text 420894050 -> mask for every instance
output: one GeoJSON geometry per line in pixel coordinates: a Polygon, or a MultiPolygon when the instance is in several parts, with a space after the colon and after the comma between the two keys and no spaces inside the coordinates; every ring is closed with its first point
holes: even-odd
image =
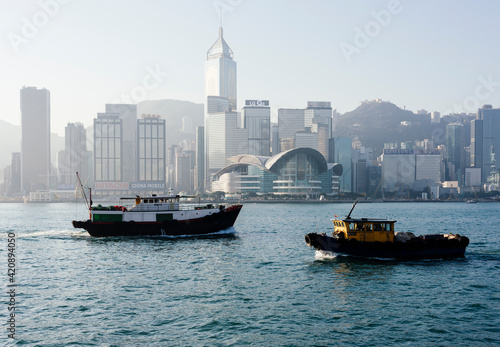
{"type": "Polygon", "coordinates": [[[16,237],[15,233],[9,233],[7,240],[7,252],[8,260],[7,265],[8,269],[7,273],[8,275],[7,294],[9,298],[8,303],[7,328],[8,334],[8,338],[15,339],[16,325],[15,319],[16,313],[16,285],[15,281],[16,259],[15,251],[16,249],[16,237]]]}

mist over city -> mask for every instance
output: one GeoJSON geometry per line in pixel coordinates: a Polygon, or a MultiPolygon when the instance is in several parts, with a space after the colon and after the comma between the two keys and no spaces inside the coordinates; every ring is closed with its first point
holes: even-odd
{"type": "Polygon", "coordinates": [[[462,1],[428,0],[105,0],[0,0],[0,252],[2,256],[1,341],[33,346],[500,346],[500,236],[500,47],[498,43],[500,4],[497,0],[462,1]]]}
{"type": "Polygon", "coordinates": [[[0,176],[2,196],[8,199],[70,199],[75,188],[77,171],[98,196],[175,192],[205,195],[225,193],[226,197],[330,199],[348,198],[381,199],[451,199],[494,195],[499,189],[496,153],[500,147],[500,91],[499,50],[491,43],[499,25],[495,18],[499,5],[492,1],[483,1],[480,6],[470,3],[394,1],[357,2],[253,1],[154,1],[144,5],[134,1],[117,2],[44,0],[2,4],[1,20],[3,65],[2,108],[0,115],[0,176]]]}

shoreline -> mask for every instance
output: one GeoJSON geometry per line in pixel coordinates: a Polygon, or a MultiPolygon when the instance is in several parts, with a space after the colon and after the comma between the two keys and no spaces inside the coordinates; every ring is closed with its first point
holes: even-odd
{"type": "MultiPolygon", "coordinates": [[[[201,203],[220,203],[218,204],[227,203],[274,203],[307,204],[337,204],[354,203],[356,200],[359,203],[444,203],[448,202],[461,203],[469,203],[465,200],[460,199],[446,200],[433,200],[411,199],[397,200],[399,199],[384,199],[362,200],[351,199],[333,200],[313,200],[291,199],[271,199],[267,200],[257,199],[248,199],[246,200],[232,199],[219,201],[207,200],[200,200],[201,203]]],[[[84,203],[81,201],[56,201],[34,202],[27,202],[16,200],[0,200],[0,203],[47,204],[72,203],[84,203]]],[[[95,200],[92,202],[107,205],[112,205],[113,201],[107,201],[95,200]]],[[[500,202],[500,200],[485,199],[485,200],[476,201],[480,203],[485,203],[500,202]]]]}

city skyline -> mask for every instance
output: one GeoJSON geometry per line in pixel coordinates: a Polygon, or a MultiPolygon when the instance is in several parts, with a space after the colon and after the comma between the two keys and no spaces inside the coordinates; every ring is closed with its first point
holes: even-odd
{"type": "Polygon", "coordinates": [[[256,1],[199,1],[194,4],[170,1],[148,3],[147,7],[133,1],[100,3],[48,0],[17,3],[0,2],[8,10],[0,11],[2,39],[0,52],[5,59],[2,69],[4,81],[0,87],[3,97],[0,119],[16,125],[20,124],[18,89],[25,85],[51,90],[51,130],[62,135],[67,122],[82,122],[87,128],[105,103],[138,103],[143,100],[176,99],[204,103],[203,61],[221,23],[220,11],[223,15],[224,34],[238,62],[238,112],[246,99],[267,99],[272,105],[272,120],[276,121],[278,108],[301,108],[309,100],[331,101],[333,108],[342,113],[355,109],[362,100],[380,98],[415,112],[420,109],[441,112],[442,116],[450,112],[474,112],[484,104],[500,105],[500,73],[498,65],[500,50],[493,45],[491,39],[500,26],[495,16],[500,4],[484,0],[481,7],[471,3],[392,1],[373,1],[369,3],[256,1]],[[489,54],[477,54],[483,50],[489,54]]]}

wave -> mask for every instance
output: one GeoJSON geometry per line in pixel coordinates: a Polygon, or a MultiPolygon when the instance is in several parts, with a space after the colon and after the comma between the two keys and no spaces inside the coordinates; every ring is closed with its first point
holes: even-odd
{"type": "Polygon", "coordinates": [[[331,260],[337,258],[337,254],[329,251],[322,251],[316,250],[315,255],[315,260],[322,261],[327,260],[331,260]]]}
{"type": "MultiPolygon", "coordinates": [[[[62,230],[49,230],[35,231],[15,232],[16,238],[32,238],[62,236],[74,236],[79,237],[77,236],[88,235],[78,230],[64,229],[62,230]]],[[[8,233],[3,233],[2,237],[6,238],[8,233]]]]}
{"type": "Polygon", "coordinates": [[[152,237],[171,238],[175,239],[180,238],[193,238],[214,237],[220,237],[229,236],[227,237],[235,236],[237,232],[234,227],[230,227],[230,228],[223,230],[221,230],[217,232],[205,234],[189,235],[160,235],[154,236],[152,237]]]}

